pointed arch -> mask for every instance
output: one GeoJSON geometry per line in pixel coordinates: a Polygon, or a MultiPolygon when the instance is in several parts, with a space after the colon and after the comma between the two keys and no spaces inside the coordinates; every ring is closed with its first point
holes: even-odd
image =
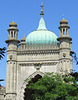
{"type": "Polygon", "coordinates": [[[30,78],[34,79],[34,81],[37,81],[36,78],[40,78],[40,76],[43,77],[45,73],[38,71],[35,72],[29,76],[26,80],[22,85],[20,92],[20,96],[21,100],[24,100],[24,94],[26,86],[28,83],[30,78]]]}

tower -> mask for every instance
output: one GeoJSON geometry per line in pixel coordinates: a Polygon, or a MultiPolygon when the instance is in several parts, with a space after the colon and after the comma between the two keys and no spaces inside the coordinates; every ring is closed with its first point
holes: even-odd
{"type": "Polygon", "coordinates": [[[69,36],[69,29],[70,27],[68,25],[68,21],[64,19],[64,15],[63,14],[63,18],[60,22],[60,27],[59,25],[60,33],[60,37],[56,39],[60,42],[59,52],[60,50],[59,57],[59,65],[60,69],[59,67],[60,71],[63,71],[61,72],[66,73],[70,72],[70,71],[72,68],[72,56],[70,55],[71,49],[71,45],[72,41],[71,43],[72,38],[69,36]]]}
{"type": "Polygon", "coordinates": [[[8,44],[7,49],[7,71],[6,86],[6,100],[11,100],[11,98],[14,98],[12,100],[15,100],[16,94],[16,90],[17,76],[16,77],[17,73],[17,51],[18,43],[20,42],[17,38],[18,34],[17,36],[19,30],[17,29],[17,25],[14,21],[14,20],[13,18],[13,23],[12,21],[9,25],[8,34],[8,40],[4,41],[8,44]]]}

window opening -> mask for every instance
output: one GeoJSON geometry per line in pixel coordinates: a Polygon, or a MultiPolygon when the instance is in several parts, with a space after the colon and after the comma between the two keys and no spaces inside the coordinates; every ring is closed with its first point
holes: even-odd
{"type": "Polygon", "coordinates": [[[13,36],[13,32],[11,32],[11,39],[13,36]]]}

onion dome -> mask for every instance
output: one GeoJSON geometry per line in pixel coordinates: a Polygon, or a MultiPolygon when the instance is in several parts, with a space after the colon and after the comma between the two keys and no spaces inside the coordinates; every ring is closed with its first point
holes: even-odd
{"type": "Polygon", "coordinates": [[[21,40],[25,40],[26,39],[24,35],[23,39],[22,37],[21,40]]]}
{"type": "Polygon", "coordinates": [[[20,31],[17,29],[17,25],[14,21],[14,17],[13,20],[9,25],[9,27],[8,31],[13,29],[14,30],[20,31]]]}
{"type": "Polygon", "coordinates": [[[26,38],[25,39],[25,34],[21,40],[21,43],[25,42],[26,38]]]}
{"type": "MultiPolygon", "coordinates": [[[[27,36],[27,38],[26,38],[26,44],[52,44],[52,43],[58,43],[58,41],[57,41],[57,36],[53,32],[49,31],[44,27],[46,25],[43,24],[43,27],[42,24],[39,24],[39,26],[37,30],[30,33],[29,35],[27,36]],[[41,26],[42,26],[42,27],[41,26]],[[41,28],[40,27],[41,27],[41,28]]],[[[44,23],[42,19],[40,20],[40,22],[44,23]]]]}
{"type": "Polygon", "coordinates": [[[63,14],[63,18],[60,22],[60,24],[64,23],[68,24],[68,21],[64,19],[64,15],[63,14]]]}
{"type": "Polygon", "coordinates": [[[24,37],[20,40],[25,40],[27,38],[24,37]]]}
{"type": "Polygon", "coordinates": [[[68,27],[68,30],[70,28],[68,24],[68,21],[64,19],[64,15],[63,14],[63,18],[60,22],[59,30],[61,28],[68,27]]]}
{"type": "Polygon", "coordinates": [[[17,26],[17,25],[14,21],[14,17],[13,20],[9,25],[10,26],[17,26]]]}
{"type": "Polygon", "coordinates": [[[10,25],[17,25],[14,21],[9,24],[10,25]]]}
{"type": "Polygon", "coordinates": [[[44,13],[43,12],[43,5],[41,5],[41,14],[40,12],[41,18],[39,22],[39,25],[36,31],[31,32],[27,37],[26,40],[26,44],[49,44],[56,43],[57,44],[58,43],[57,38],[57,36],[52,32],[47,30],[44,19],[43,18],[44,13]]]}
{"type": "Polygon", "coordinates": [[[17,43],[21,43],[20,42],[17,38],[18,38],[18,31],[19,31],[17,27],[17,25],[14,21],[14,17],[13,19],[13,22],[10,23],[9,26],[8,30],[7,30],[9,34],[8,36],[8,40],[4,41],[7,43],[9,42],[16,41],[17,43]]]}

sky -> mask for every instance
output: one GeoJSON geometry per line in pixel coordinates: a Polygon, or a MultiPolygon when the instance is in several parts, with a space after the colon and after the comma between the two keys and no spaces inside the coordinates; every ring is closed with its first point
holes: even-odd
{"type": "MultiPolygon", "coordinates": [[[[27,35],[38,28],[39,21],[41,17],[40,14],[40,13],[41,7],[40,9],[41,2],[43,2],[44,8],[43,7],[44,13],[44,18],[47,29],[55,33],[58,37],[60,36],[60,32],[58,28],[60,24],[59,25],[60,20],[62,20],[64,14],[66,21],[67,19],[70,27],[69,34],[71,38],[72,36],[72,51],[76,52],[77,58],[78,56],[78,0],[0,0],[0,47],[6,47],[7,49],[7,45],[4,41],[8,39],[8,34],[7,30],[9,27],[9,23],[13,21],[13,17],[14,17],[14,21],[18,24],[19,33],[18,31],[18,38],[19,40],[23,37],[24,33],[27,38],[27,35]]],[[[4,79],[5,80],[4,82],[0,82],[2,86],[6,86],[6,61],[7,57],[5,53],[5,57],[1,60],[0,61],[0,79],[4,79]]],[[[76,63],[73,59],[73,70],[74,70],[78,71],[78,65],[76,65],[76,63]]]]}

